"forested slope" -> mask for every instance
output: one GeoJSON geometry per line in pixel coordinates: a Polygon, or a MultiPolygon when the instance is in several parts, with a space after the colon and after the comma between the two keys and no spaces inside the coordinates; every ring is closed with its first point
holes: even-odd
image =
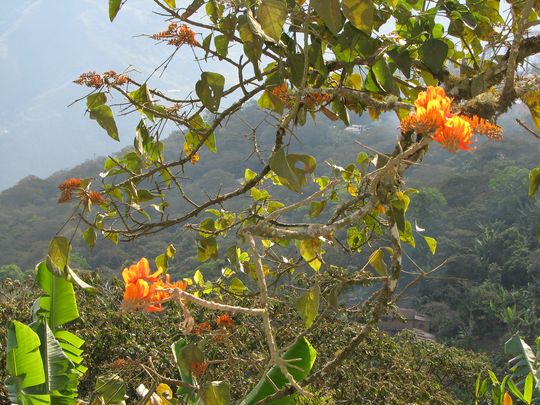
{"type": "MultiPolygon", "coordinates": [[[[528,170],[538,164],[540,144],[514,122],[516,116],[526,119],[528,112],[519,105],[500,119],[504,132],[504,139],[499,142],[478,141],[475,153],[450,154],[434,144],[428,158],[410,172],[406,185],[422,190],[412,198],[410,218],[423,218],[416,225],[438,241],[437,255],[432,256],[422,240],[417,241],[417,249],[410,251],[411,259],[405,259],[405,265],[429,270],[445,261],[441,269],[421,283],[407,297],[406,304],[416,306],[433,316],[433,329],[438,337],[466,347],[499,349],[500,342],[511,329],[517,328],[530,337],[538,330],[540,279],[540,249],[534,232],[540,221],[540,206],[527,198],[528,170]]],[[[24,270],[31,269],[45,254],[51,237],[71,214],[72,206],[57,203],[59,192],[56,186],[67,178],[95,177],[102,170],[104,159],[87,162],[69,171],[59,172],[45,179],[29,177],[0,194],[0,264],[6,277],[15,264],[24,270]]],[[[235,186],[243,177],[238,160],[253,148],[248,122],[259,122],[263,113],[250,105],[216,135],[220,155],[219,162],[208,152],[203,153],[199,162],[184,172],[186,192],[200,199],[235,186]]],[[[318,118],[301,129],[302,150],[317,157],[319,161],[332,161],[338,165],[350,161],[366,147],[386,153],[397,133],[398,120],[388,113],[375,122],[363,117],[357,119],[353,128],[345,130],[342,125],[318,118]],[[350,150],[350,138],[360,141],[356,150],[350,150]]],[[[142,255],[152,257],[161,253],[168,243],[174,243],[179,253],[171,267],[171,272],[176,275],[190,275],[200,264],[196,259],[196,245],[193,234],[177,226],[159,234],[116,246],[104,239],[91,252],[75,237],[75,266],[118,275],[122,267],[142,255]]],[[[202,264],[206,274],[218,274],[224,262],[202,264]]],[[[182,144],[174,133],[166,142],[169,150],[180,150],[182,144]]],[[[181,212],[183,208],[181,198],[171,199],[170,211],[181,212]]],[[[261,164],[253,154],[246,165],[256,170],[261,164]]],[[[248,199],[234,201],[235,209],[248,207],[248,199]]],[[[259,132],[260,149],[268,148],[263,133],[259,132]]],[[[319,165],[317,176],[330,168],[326,165],[319,165]]],[[[346,267],[348,263],[346,255],[338,261],[346,267]]]]}

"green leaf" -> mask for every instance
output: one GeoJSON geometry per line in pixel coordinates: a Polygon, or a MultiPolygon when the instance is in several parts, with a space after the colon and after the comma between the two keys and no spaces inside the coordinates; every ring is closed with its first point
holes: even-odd
{"type": "Polygon", "coordinates": [[[536,167],[537,168],[532,169],[530,173],[529,174],[529,189],[528,196],[531,197],[537,192],[540,186],[540,166],[536,167]]]}
{"type": "Polygon", "coordinates": [[[174,0],[162,0],[172,9],[176,8],[176,1],[174,0]]]}
{"type": "Polygon", "coordinates": [[[97,236],[94,228],[90,226],[87,230],[82,233],[83,238],[88,247],[91,249],[95,246],[97,238],[97,236]]]}
{"type": "Polygon", "coordinates": [[[196,345],[192,344],[186,344],[177,354],[177,363],[183,375],[192,375],[192,367],[193,363],[202,363],[204,360],[204,354],[196,345]]]}
{"type": "Polygon", "coordinates": [[[341,29],[343,25],[344,21],[340,8],[340,4],[339,0],[311,0],[310,4],[318,15],[323,21],[328,28],[334,35],[338,33],[341,29]]]}
{"type": "Polygon", "coordinates": [[[303,53],[294,53],[290,54],[287,61],[291,71],[290,79],[293,85],[299,88],[302,84],[304,69],[304,61],[305,61],[303,53]]]}
{"type": "Polygon", "coordinates": [[[205,107],[212,112],[217,112],[219,108],[224,89],[225,79],[220,73],[204,72],[201,74],[201,78],[195,85],[196,93],[205,107]]]}
{"type": "Polygon", "coordinates": [[[374,21],[374,17],[376,10],[372,0],[342,0],[342,11],[346,18],[357,28],[369,33],[372,29],[374,21]]]}
{"type": "MultiPolygon", "coordinates": [[[[196,146],[211,129],[210,125],[204,121],[200,114],[198,114],[189,120],[189,126],[192,131],[185,135],[186,142],[192,146],[196,146]]],[[[205,138],[204,144],[211,152],[216,153],[217,149],[215,135],[213,132],[205,138]]]]}
{"type": "Polygon", "coordinates": [[[121,6],[122,0],[109,0],[109,18],[111,22],[114,20],[121,6]]]}
{"type": "Polygon", "coordinates": [[[221,58],[225,58],[227,56],[228,52],[229,41],[229,37],[225,35],[219,35],[214,38],[214,42],[216,50],[218,54],[221,58]]]}
{"type": "Polygon", "coordinates": [[[388,52],[388,54],[401,72],[408,78],[410,78],[412,64],[412,60],[409,51],[399,48],[395,48],[388,52]]]}
{"type": "Polygon", "coordinates": [[[324,200],[320,202],[315,201],[310,204],[309,215],[311,217],[318,217],[324,209],[327,202],[328,201],[324,200]]]}
{"type": "Polygon", "coordinates": [[[412,227],[411,223],[408,220],[404,222],[404,228],[402,231],[400,228],[400,238],[404,243],[408,243],[410,245],[414,248],[416,244],[413,233],[412,232],[412,227]]]}
{"type": "Polygon", "coordinates": [[[431,253],[434,255],[436,251],[437,244],[437,240],[434,238],[427,236],[423,236],[423,237],[427,244],[431,253]]]}
{"type": "Polygon", "coordinates": [[[203,262],[211,258],[211,259],[216,260],[219,254],[218,251],[218,246],[217,241],[214,237],[209,237],[201,240],[198,246],[198,250],[197,259],[202,262],[203,262]]]}
{"type": "Polygon", "coordinates": [[[100,395],[104,403],[114,405],[118,404],[125,400],[126,395],[127,391],[127,384],[116,373],[111,375],[97,377],[95,392],[100,395]]]}
{"type": "MultiPolygon", "coordinates": [[[[312,368],[316,358],[317,353],[306,338],[304,336],[289,348],[282,358],[290,361],[287,369],[297,382],[301,382],[308,375],[312,368]]],[[[273,366],[269,371],[246,397],[241,403],[243,405],[252,405],[274,393],[288,384],[288,380],[282,373],[278,366],[273,366]]],[[[281,404],[293,404],[291,396],[282,398],[273,404],[281,404]]]]}
{"type": "Polygon", "coordinates": [[[168,258],[172,259],[175,257],[176,253],[176,249],[173,244],[169,244],[166,249],[166,251],[165,253],[168,258]]]}
{"type": "Polygon", "coordinates": [[[320,287],[317,285],[302,295],[296,302],[295,306],[297,311],[304,322],[307,328],[311,327],[318,314],[319,305],[320,297],[320,287]]]}
{"type": "Polygon", "coordinates": [[[540,225],[538,228],[537,226],[536,233],[536,237],[538,242],[540,243],[540,225]]]}
{"type": "Polygon", "coordinates": [[[300,155],[294,154],[286,155],[285,148],[283,147],[273,153],[269,160],[270,167],[281,179],[284,184],[290,189],[297,192],[300,192],[307,182],[306,177],[306,173],[313,173],[316,165],[316,161],[314,157],[309,155],[300,155]],[[297,162],[302,162],[304,165],[303,169],[296,167],[297,162]]]}
{"type": "Polygon", "coordinates": [[[369,256],[368,262],[375,270],[378,274],[382,276],[386,276],[387,274],[387,266],[385,262],[384,261],[384,254],[383,252],[380,248],[376,250],[369,256]]]}
{"type": "Polygon", "coordinates": [[[203,287],[205,283],[204,282],[204,277],[200,270],[196,270],[193,277],[194,282],[200,287],[203,287]]]}
{"type": "Polygon", "coordinates": [[[285,1],[281,0],[262,0],[257,11],[257,19],[259,22],[263,31],[277,43],[280,39],[287,16],[287,7],[285,1]]]}
{"type": "Polygon", "coordinates": [[[105,104],[107,100],[106,94],[102,92],[97,92],[99,93],[94,93],[87,96],[87,100],[86,105],[87,103],[87,109],[91,110],[92,109],[101,105],[105,104]]]}
{"type": "Polygon", "coordinates": [[[365,162],[369,162],[369,155],[365,152],[359,152],[356,158],[356,163],[359,165],[361,165],[365,163],[365,162]]]}
{"type": "Polygon", "coordinates": [[[200,388],[199,393],[201,399],[205,405],[229,405],[231,402],[230,386],[228,382],[222,381],[213,381],[205,384],[200,388]]]}
{"type": "Polygon", "coordinates": [[[319,270],[322,264],[321,260],[319,258],[322,251],[322,241],[317,238],[311,238],[313,239],[308,239],[297,241],[297,248],[299,252],[302,257],[315,271],[319,270]]]}
{"type": "Polygon", "coordinates": [[[236,277],[231,280],[229,285],[229,289],[233,294],[242,295],[244,292],[248,290],[244,283],[238,278],[237,279],[236,277]]]}
{"type": "MultiPolygon", "coordinates": [[[[180,357],[183,350],[188,344],[186,340],[182,338],[172,344],[171,347],[173,354],[174,360],[177,366],[179,372],[183,381],[193,385],[193,380],[190,373],[184,373],[182,368],[180,366],[180,357]]],[[[190,369],[189,371],[191,371],[191,367],[190,369]]]]}
{"type": "Polygon", "coordinates": [[[48,268],[52,270],[56,275],[67,276],[66,267],[69,262],[69,255],[71,250],[71,246],[66,238],[61,236],[55,236],[51,241],[49,245],[48,253],[47,258],[47,264],[48,268]]]}
{"type": "Polygon", "coordinates": [[[36,278],[38,286],[46,293],[38,299],[34,305],[34,316],[40,313],[46,316],[50,327],[55,332],[58,327],[79,317],[75,295],[72,283],[64,278],[53,274],[47,266],[46,262],[41,262],[36,266],[37,272],[36,278]]]}
{"type": "Polygon", "coordinates": [[[6,361],[8,374],[9,376],[6,383],[12,403],[21,403],[23,395],[23,389],[39,385],[45,382],[45,373],[39,349],[41,343],[38,335],[28,326],[16,321],[12,321],[8,324],[7,337],[7,352],[6,361]]]}
{"type": "Polygon", "coordinates": [[[524,397],[524,401],[526,404],[530,404],[532,400],[533,394],[533,388],[534,378],[532,373],[530,372],[525,379],[524,388],[524,393],[523,391],[524,397]]]}
{"type": "Polygon", "coordinates": [[[440,71],[443,66],[448,54],[449,48],[447,44],[443,41],[438,39],[431,38],[422,44],[422,45],[419,49],[420,59],[432,73],[436,74],[440,72],[440,71]]]}
{"type": "Polygon", "coordinates": [[[154,112],[152,110],[154,109],[154,105],[152,97],[146,83],[145,83],[136,90],[129,93],[129,96],[137,110],[145,115],[153,122],[155,118],[154,112]]]}
{"type": "Polygon", "coordinates": [[[399,89],[393,76],[384,58],[380,57],[375,62],[371,67],[371,71],[373,74],[379,87],[385,92],[399,96],[400,94],[399,89]]]}
{"type": "Polygon", "coordinates": [[[167,257],[165,253],[158,255],[155,259],[156,268],[159,270],[160,269],[164,272],[162,273],[166,273],[168,268],[168,262],[167,257]]]}
{"type": "Polygon", "coordinates": [[[118,130],[116,126],[112,111],[110,107],[106,105],[99,105],[89,110],[90,114],[89,115],[91,119],[96,120],[99,125],[106,130],[107,134],[114,140],[119,141],[118,130]]]}
{"type": "Polygon", "coordinates": [[[75,403],[73,398],[77,396],[77,381],[79,374],[76,370],[76,366],[69,358],[67,354],[63,351],[61,346],[46,322],[40,321],[33,324],[33,328],[39,337],[41,343],[40,350],[42,362],[45,373],[45,380],[44,384],[40,389],[41,392],[45,392],[50,396],[51,404],[62,403],[75,403]]]}
{"type": "MultiPolygon", "coordinates": [[[[524,402],[525,402],[525,398],[518,388],[512,380],[513,379],[508,379],[507,382],[507,386],[512,394],[513,394],[519,399],[524,402]]],[[[478,393],[477,396],[478,398],[478,393]]]]}
{"type": "Polygon", "coordinates": [[[258,101],[258,106],[261,108],[270,110],[282,114],[284,109],[284,104],[281,99],[271,92],[272,91],[265,90],[261,96],[258,101]]]}

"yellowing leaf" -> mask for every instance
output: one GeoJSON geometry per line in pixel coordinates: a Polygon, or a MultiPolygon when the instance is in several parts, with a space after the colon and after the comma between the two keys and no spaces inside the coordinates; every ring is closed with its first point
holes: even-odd
{"type": "Polygon", "coordinates": [[[380,114],[380,110],[379,110],[372,108],[368,107],[368,111],[369,115],[372,120],[376,120],[379,118],[380,114]]]}
{"type": "Polygon", "coordinates": [[[371,0],[343,0],[342,5],[342,10],[345,17],[357,28],[369,32],[371,31],[374,22],[375,6],[371,0]]]}
{"type": "Polygon", "coordinates": [[[382,250],[380,249],[375,250],[370,256],[368,260],[368,262],[376,271],[376,272],[382,276],[386,276],[387,274],[387,266],[385,262],[384,261],[384,255],[382,250]]]}
{"type": "Polygon", "coordinates": [[[297,247],[299,252],[302,257],[315,271],[319,270],[322,264],[318,256],[322,253],[322,241],[314,238],[315,239],[310,239],[302,240],[297,242],[297,247]]]}
{"type": "Polygon", "coordinates": [[[525,94],[522,98],[524,102],[529,108],[535,125],[538,130],[540,130],[540,91],[530,91],[525,94]]]}
{"type": "Polygon", "coordinates": [[[425,236],[423,236],[423,237],[427,244],[431,253],[434,255],[436,251],[437,244],[437,240],[431,237],[425,236]]]}
{"type": "Polygon", "coordinates": [[[261,27],[265,33],[267,35],[276,42],[279,42],[287,15],[287,6],[283,0],[263,0],[257,11],[257,19],[261,25],[261,27]]]}
{"type": "Polygon", "coordinates": [[[309,328],[313,323],[318,314],[319,303],[320,299],[320,289],[318,285],[314,287],[302,295],[296,302],[296,308],[300,316],[304,320],[306,328],[309,328]]]}

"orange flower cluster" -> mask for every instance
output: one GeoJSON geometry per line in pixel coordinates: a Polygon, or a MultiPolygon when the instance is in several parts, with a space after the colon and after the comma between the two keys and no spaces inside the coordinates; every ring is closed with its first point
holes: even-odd
{"type": "Polygon", "coordinates": [[[197,336],[198,336],[202,334],[208,333],[212,331],[212,327],[209,322],[202,322],[197,325],[195,325],[192,331],[193,334],[197,336]]]}
{"type": "Polygon", "coordinates": [[[312,110],[321,105],[328,102],[333,98],[330,94],[318,92],[311,92],[311,93],[305,96],[303,100],[303,102],[308,110],[312,110]]]}
{"type": "Polygon", "coordinates": [[[91,191],[87,193],[86,193],[82,196],[81,197],[82,202],[87,205],[89,202],[100,205],[106,203],[107,201],[103,196],[101,193],[95,191],[91,191]]]}
{"type": "Polygon", "coordinates": [[[219,316],[216,321],[217,326],[221,328],[229,328],[233,326],[233,321],[231,317],[229,315],[225,314],[219,316]]]}
{"type": "Polygon", "coordinates": [[[204,362],[199,362],[195,361],[191,364],[191,368],[192,374],[196,376],[194,377],[200,378],[203,376],[207,368],[207,364],[203,361],[204,362]]]}
{"type": "MultiPolygon", "coordinates": [[[[303,97],[302,102],[308,110],[313,110],[325,103],[330,101],[332,97],[330,94],[323,93],[318,91],[313,91],[303,97]]],[[[285,83],[280,84],[282,85],[277,86],[272,89],[272,93],[276,96],[289,108],[293,105],[295,99],[295,95],[289,92],[285,83]]]]}
{"type": "Polygon", "coordinates": [[[199,45],[195,37],[195,32],[190,29],[187,25],[173,22],[168,25],[167,29],[151,36],[152,39],[159,40],[167,41],[167,44],[179,47],[185,44],[193,46],[197,46],[199,45]]]}
{"type": "Polygon", "coordinates": [[[414,131],[420,134],[432,134],[434,140],[438,142],[446,149],[451,152],[455,152],[460,149],[463,150],[470,150],[473,142],[473,133],[485,134],[491,139],[501,139],[501,128],[476,116],[472,117],[467,117],[462,115],[452,114],[451,109],[452,99],[447,96],[443,88],[437,87],[429,86],[426,92],[420,92],[415,102],[416,112],[404,118],[401,122],[401,130],[404,132],[414,131]]]}
{"type": "Polygon", "coordinates": [[[76,178],[71,178],[66,180],[57,187],[61,190],[61,194],[59,198],[58,203],[63,203],[72,200],[73,196],[73,191],[79,189],[82,191],[81,186],[82,188],[82,183],[80,179],[76,178]]]}
{"type": "Polygon", "coordinates": [[[91,87],[98,88],[102,86],[122,85],[128,82],[129,78],[127,74],[119,74],[114,71],[115,70],[111,70],[106,72],[101,75],[93,71],[81,74],[79,78],[73,82],[80,85],[86,85],[87,87],[91,87]]]}
{"type": "Polygon", "coordinates": [[[502,128],[494,124],[489,122],[484,119],[477,116],[469,117],[464,115],[460,115],[460,117],[469,123],[473,131],[481,135],[485,135],[491,140],[497,141],[502,139],[502,128]]]}
{"type": "Polygon", "coordinates": [[[89,207],[90,203],[101,205],[106,203],[107,201],[100,192],[92,191],[88,191],[83,189],[83,185],[81,179],[75,178],[70,178],[65,181],[58,186],[61,192],[58,203],[63,203],[71,201],[73,198],[73,193],[75,192],[82,203],[87,207],[89,207]]]}
{"type": "Polygon", "coordinates": [[[158,312],[163,310],[162,303],[168,300],[171,294],[170,291],[176,289],[184,291],[187,287],[187,283],[183,280],[172,283],[170,281],[170,275],[167,274],[164,280],[161,269],[150,275],[150,266],[147,258],[142,258],[139,262],[123,270],[122,276],[126,285],[122,307],[127,310],[135,310],[142,309],[149,312],[158,312]]]}
{"type": "Polygon", "coordinates": [[[433,139],[441,144],[446,149],[451,152],[455,152],[460,149],[465,150],[470,150],[471,141],[472,135],[472,131],[469,123],[460,117],[458,116],[452,116],[446,120],[442,127],[437,130],[433,139]]]}

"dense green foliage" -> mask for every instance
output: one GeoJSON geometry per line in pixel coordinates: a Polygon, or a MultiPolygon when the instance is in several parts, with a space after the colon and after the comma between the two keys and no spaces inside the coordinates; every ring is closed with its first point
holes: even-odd
{"type": "MultiPolygon", "coordinates": [[[[359,349],[355,356],[339,367],[335,375],[316,386],[313,390],[332,403],[350,401],[368,404],[385,402],[397,403],[469,404],[474,396],[474,382],[478,373],[490,366],[484,356],[416,338],[412,333],[404,333],[394,338],[375,332],[359,349]]],[[[101,375],[119,374],[128,384],[128,394],[132,395],[140,383],[151,384],[151,380],[142,367],[151,358],[160,373],[170,378],[178,378],[170,349],[171,342],[184,336],[177,328],[178,318],[175,309],[156,316],[139,313],[127,313],[119,310],[123,287],[118,281],[106,282],[99,277],[91,276],[92,283],[100,286],[98,295],[79,294],[79,310],[82,316],[68,328],[85,340],[84,364],[89,368],[81,380],[79,391],[82,398],[90,398],[94,391],[97,377],[101,375]]],[[[253,385],[257,380],[258,353],[262,348],[257,344],[259,331],[248,317],[235,317],[235,330],[230,334],[220,334],[218,329],[202,341],[206,356],[216,361],[207,371],[203,381],[211,381],[221,375],[232,381],[233,399],[242,396],[246,385],[233,383],[246,379],[253,385]],[[256,350],[251,365],[241,360],[248,350],[256,350]],[[232,353],[239,361],[220,362],[220,359],[229,359],[232,353]]],[[[29,306],[39,293],[30,277],[22,281],[6,281],[0,285],[3,294],[0,300],[0,333],[4,334],[7,321],[15,317],[24,322],[29,321],[29,306]]],[[[337,350],[361,328],[361,323],[352,315],[337,322],[330,317],[323,321],[324,326],[311,339],[315,345],[326,345],[337,350]]],[[[288,326],[287,303],[277,309],[276,321],[282,326],[283,338],[295,333],[288,326]]],[[[214,314],[198,310],[196,317],[198,321],[208,320],[214,325],[214,314]]],[[[0,378],[4,379],[5,350],[1,341],[0,378]]],[[[188,334],[187,339],[192,342],[200,342],[200,338],[188,334]]],[[[317,359],[316,368],[324,363],[325,357],[317,359]]]]}

